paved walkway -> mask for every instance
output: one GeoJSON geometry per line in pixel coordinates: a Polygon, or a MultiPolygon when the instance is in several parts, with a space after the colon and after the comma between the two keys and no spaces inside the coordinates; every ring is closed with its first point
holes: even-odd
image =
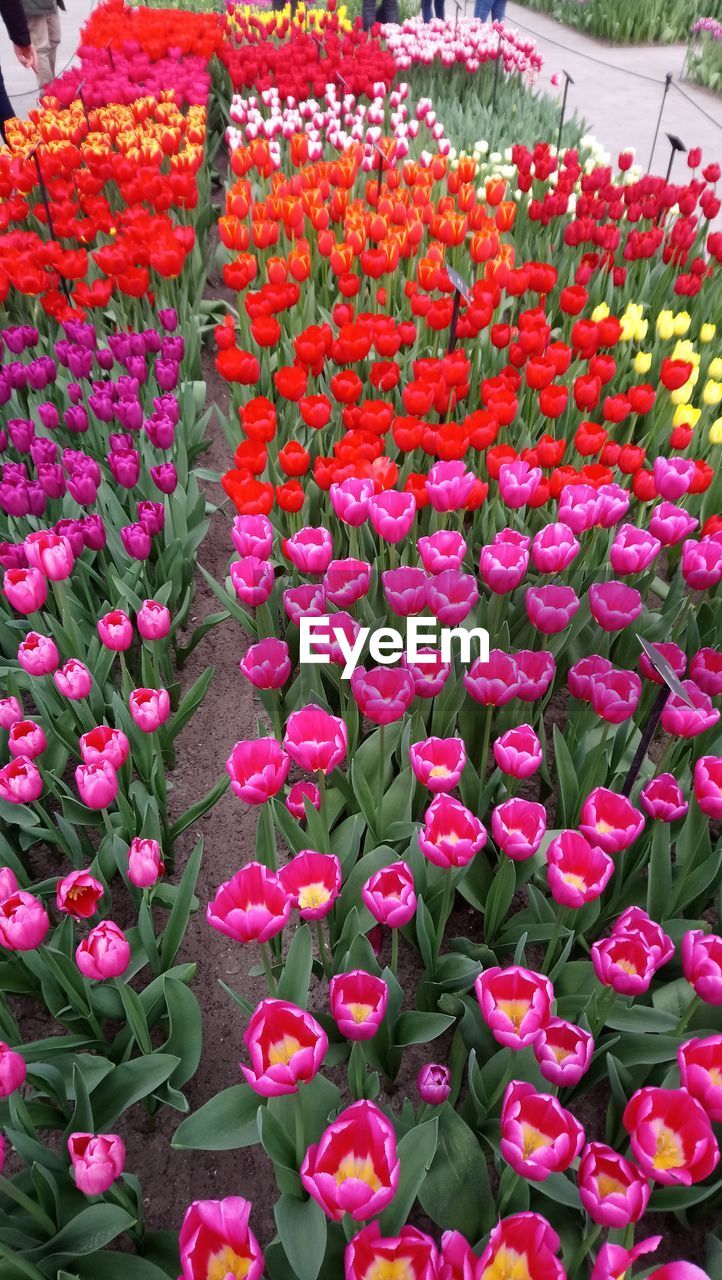
{"type": "MultiPolygon", "coordinates": [[[[507,4],[506,22],[532,35],[545,60],[538,86],[544,92],[561,92],[550,85],[551,76],[566,69],[576,82],[569,87],[568,110],[574,110],[588,122],[589,129],[613,156],[630,145],[635,148],[637,162],[646,168],[649,162],[656,124],[663,95],[665,75],[671,72],[676,82],[681,77],[686,51],[686,45],[621,47],[605,45],[517,3],[507,4]]],[[[722,97],[683,81],[678,89],[672,86],[666,99],[654,161],[655,170],[665,172],[670,151],[665,132],[678,135],[687,147],[701,146],[706,160],[722,161],[722,97]]],[[[677,159],[673,176],[681,171],[681,161],[677,159]]]]}
{"type": "MultiPolygon", "coordinates": [[[[623,48],[606,46],[513,1],[507,7],[507,22],[532,34],[545,60],[538,86],[543,92],[560,93],[550,82],[552,75],[566,69],[575,81],[569,90],[568,105],[586,119],[592,132],[614,157],[620,150],[633,145],[639,163],[648,166],[656,122],[662,98],[665,74],[670,71],[676,80],[681,76],[686,50],[684,45],[623,48]]],[[[676,133],[688,147],[700,145],[707,160],[722,160],[722,97],[683,82],[680,87],[687,98],[673,85],[667,97],[655,157],[656,169],[666,168],[669,150],[665,132],[676,133]]],[[[36,94],[32,74],[23,70],[15,60],[4,28],[0,27],[0,62],[11,99],[21,115],[32,107],[36,94]]],[[[58,71],[69,63],[76,49],[81,25],[91,8],[87,0],[65,0],[67,11],[61,15],[62,39],[57,61],[58,71]]],[[[470,0],[467,11],[474,11],[470,0]]]]}

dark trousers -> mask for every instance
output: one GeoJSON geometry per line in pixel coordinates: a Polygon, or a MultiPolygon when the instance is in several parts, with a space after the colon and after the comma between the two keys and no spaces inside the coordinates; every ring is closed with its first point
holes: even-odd
{"type": "Polygon", "coordinates": [[[375,0],[362,0],[362,21],[364,30],[368,30],[375,22],[384,23],[398,23],[398,0],[382,0],[377,11],[375,0]]]}
{"type": "MultiPolygon", "coordinates": [[[[435,17],[443,20],[445,15],[445,0],[433,0],[433,12],[435,17]]],[[[432,17],[432,0],[422,0],[422,15],[425,22],[431,21],[432,17]]]]}
{"type": "Polygon", "coordinates": [[[6,121],[14,117],[16,113],[9,99],[2,74],[0,69],[0,126],[4,125],[6,121]]]}

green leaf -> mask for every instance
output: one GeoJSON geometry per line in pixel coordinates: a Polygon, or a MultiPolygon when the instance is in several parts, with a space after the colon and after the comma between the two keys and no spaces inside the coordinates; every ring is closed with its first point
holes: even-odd
{"type": "Polygon", "coordinates": [[[658,822],[654,825],[648,869],[647,902],[647,911],[653,920],[662,920],[668,915],[672,898],[672,878],[671,837],[669,824],[665,822],[658,822]]]}
{"type": "Polygon", "coordinates": [[[416,1126],[401,1139],[397,1149],[400,1165],[400,1175],[396,1194],[391,1204],[380,1219],[382,1236],[395,1236],[406,1221],[434,1159],[438,1138],[438,1117],[434,1118],[416,1126]]]}
{"type": "Polygon", "coordinates": [[[313,961],[313,938],[308,925],[304,924],[297,929],[287,953],[282,976],[278,984],[278,997],[287,1000],[302,1008],[306,1008],[313,961]]]}
{"type": "Polygon", "coordinates": [[[167,741],[173,742],[191,718],[204,699],[214,675],[214,668],[208,666],[196,680],[183,697],[167,731],[167,741]]]}
{"type": "Polygon", "coordinates": [[[146,1259],[135,1255],[105,1250],[102,1256],[102,1265],[96,1260],[85,1262],[81,1260],[74,1263],[79,1280],[99,1280],[99,1274],[102,1274],[102,1280],[169,1280],[168,1273],[146,1259]]]}
{"type": "Polygon", "coordinates": [[[230,784],[230,778],[226,776],[219,779],[218,783],[207,792],[205,796],[189,807],[177,820],[171,829],[171,839],[173,843],[187,828],[191,826],[213,807],[228,788],[230,784]]]}
{"type": "Polygon", "coordinates": [[[173,963],[186,931],[193,901],[194,893],[203,855],[203,839],[200,838],[188,860],[179,885],[176,898],[163,934],[160,956],[163,970],[170,968],[173,963]]]}
{"type": "Polygon", "coordinates": [[[98,1131],[106,1130],[134,1103],[150,1095],[170,1078],[178,1065],[180,1059],[170,1054],[154,1053],[118,1065],[107,1075],[93,1092],[91,1099],[95,1121],[98,1131]]]}
{"type": "Polygon", "coordinates": [[[455,1021],[454,1017],[442,1013],[411,1011],[405,1011],[400,1014],[395,1026],[393,1036],[394,1043],[400,1046],[425,1043],[435,1039],[446,1031],[455,1021]]]}
{"type": "Polygon", "coordinates": [[[447,1101],[440,1109],[438,1120],[438,1142],[433,1162],[421,1186],[419,1197],[422,1208],[438,1226],[462,1232],[469,1240],[474,1241],[489,1230],[495,1219],[496,1210],[489,1182],[486,1158],[480,1142],[466,1123],[447,1101]]]}
{"type": "Polygon", "coordinates": [[[238,1084],[222,1091],[179,1125],[174,1134],[171,1145],[175,1150],[232,1150],[255,1145],[258,1141],[257,1114],[261,1100],[247,1084],[238,1084]]]}
{"type": "Polygon", "coordinates": [[[577,770],[565,741],[557,725],[554,725],[553,737],[555,765],[559,785],[558,790],[560,813],[556,819],[560,826],[567,827],[573,825],[576,812],[579,790],[577,770]]]}
{"type": "Polygon", "coordinates": [[[130,986],[122,982],[118,982],[117,987],[126,1017],[140,1050],[144,1054],[151,1054],[152,1048],[148,1027],[143,1007],[137,994],[130,986]]]}
{"type": "Polygon", "coordinates": [[[534,1183],[534,1189],[539,1191],[556,1203],[580,1211],[581,1204],[577,1187],[566,1177],[559,1172],[551,1175],[542,1182],[534,1183]]]}
{"type": "Polygon", "coordinates": [[[484,935],[487,942],[491,945],[499,927],[506,917],[516,889],[516,874],[514,861],[505,857],[496,873],[486,898],[486,907],[484,921],[484,935]]]}
{"type": "Polygon", "coordinates": [[[274,1216],[282,1246],[297,1280],[316,1280],[324,1258],[327,1236],[327,1222],[324,1213],[315,1200],[311,1199],[304,1201],[290,1195],[282,1195],[274,1207],[274,1216]]]}
{"type": "Polygon", "coordinates": [[[107,1203],[99,1203],[85,1207],[73,1218],[50,1240],[26,1253],[27,1259],[35,1262],[71,1258],[95,1253],[134,1224],[136,1219],[120,1206],[107,1203]]]}

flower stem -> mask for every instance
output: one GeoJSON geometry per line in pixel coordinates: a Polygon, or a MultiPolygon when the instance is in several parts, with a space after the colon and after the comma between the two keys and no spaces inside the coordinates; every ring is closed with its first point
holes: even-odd
{"type": "Polygon", "coordinates": [[[383,842],[383,812],[384,790],[385,762],[385,727],[382,723],[379,728],[379,754],[377,780],[377,832],[379,840],[383,842]]]}
{"type": "Polygon", "coordinates": [[[315,921],[315,930],[316,934],[320,960],[322,965],[324,975],[328,981],[332,974],[332,966],[329,962],[326,945],[324,939],[321,919],[315,921]]]}
{"type": "Polygon", "coordinates": [[[449,869],[445,875],[440,912],[437,928],[436,939],[436,958],[438,959],[444,932],[447,921],[451,908],[453,891],[452,874],[449,869]]]}
{"type": "Polygon", "coordinates": [[[274,997],[277,993],[277,985],[275,977],[272,970],[272,966],[267,944],[265,943],[260,943],[260,952],[269,992],[274,997]]]}
{"type": "Polygon", "coordinates": [[[694,1014],[701,1003],[701,999],[696,993],[690,1001],[684,1013],[680,1018],[675,1029],[675,1034],[679,1035],[685,1030],[694,1014]]]}
{"type": "Polygon", "coordinates": [[[399,938],[399,930],[395,928],[392,929],[391,946],[391,958],[390,967],[392,972],[396,975],[398,968],[399,938]]]}

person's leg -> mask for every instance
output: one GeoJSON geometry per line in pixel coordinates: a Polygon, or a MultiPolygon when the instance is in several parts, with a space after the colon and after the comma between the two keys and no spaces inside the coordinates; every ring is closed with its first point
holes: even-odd
{"type": "Polygon", "coordinates": [[[493,0],[491,8],[492,17],[494,21],[503,22],[505,14],[506,4],[506,0],[493,0]]]}
{"type": "Polygon", "coordinates": [[[362,0],[362,23],[364,30],[369,30],[376,20],[375,0],[362,0]]]}
{"type": "Polygon", "coordinates": [[[492,0],[475,0],[475,4],[474,17],[484,22],[488,19],[491,11],[492,0]]]}
{"type": "Polygon", "coordinates": [[[428,22],[431,20],[432,12],[432,0],[422,0],[422,17],[424,22],[428,22]]]}
{"type": "Polygon", "coordinates": [[[61,31],[59,10],[56,5],[48,16],[49,52],[49,56],[52,78],[54,78],[56,73],[56,54],[61,38],[61,31]]]}
{"type": "Polygon", "coordinates": [[[43,13],[28,16],[28,27],[32,43],[36,50],[38,63],[37,72],[38,86],[43,87],[53,78],[50,61],[50,42],[48,26],[48,15],[43,13]]]}
{"type": "Polygon", "coordinates": [[[439,19],[443,20],[445,16],[445,0],[434,0],[434,4],[435,16],[439,19]]]}
{"type": "Polygon", "coordinates": [[[16,114],[8,97],[1,69],[0,71],[0,126],[4,126],[6,121],[13,118],[16,114]]]}

